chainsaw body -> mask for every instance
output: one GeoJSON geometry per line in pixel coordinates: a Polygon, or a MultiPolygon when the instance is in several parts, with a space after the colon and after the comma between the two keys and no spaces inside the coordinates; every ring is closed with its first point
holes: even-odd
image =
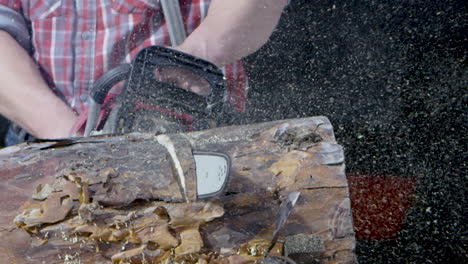
{"type": "Polygon", "coordinates": [[[225,81],[222,71],[212,63],[182,52],[159,46],[150,46],[140,51],[131,64],[122,65],[110,71],[97,80],[91,92],[89,106],[90,106],[85,133],[86,137],[92,133],[105,134],[139,132],[171,133],[206,129],[229,123],[233,116],[233,111],[225,100],[225,81]],[[175,67],[190,71],[205,80],[210,88],[209,93],[202,95],[181,88],[171,84],[159,81],[156,75],[157,70],[164,67],[175,67]],[[121,81],[125,81],[122,89],[101,130],[96,132],[97,122],[97,117],[101,109],[101,105],[112,87],[121,81]]]}

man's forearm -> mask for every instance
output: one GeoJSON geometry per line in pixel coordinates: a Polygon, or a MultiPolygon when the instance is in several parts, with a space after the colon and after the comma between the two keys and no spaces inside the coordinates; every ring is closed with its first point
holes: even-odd
{"type": "Polygon", "coordinates": [[[0,30],[0,58],[2,58],[0,64],[0,114],[19,125],[35,136],[41,138],[53,138],[68,137],[71,128],[76,120],[76,114],[61,100],[51,91],[42,78],[37,66],[21,46],[7,33],[0,30]]]}
{"type": "Polygon", "coordinates": [[[177,48],[186,52],[213,62],[218,66],[222,66],[231,63],[256,51],[267,41],[277,24],[287,0],[238,0],[234,1],[218,0],[212,0],[207,16],[197,29],[189,35],[185,42],[177,48]]]}

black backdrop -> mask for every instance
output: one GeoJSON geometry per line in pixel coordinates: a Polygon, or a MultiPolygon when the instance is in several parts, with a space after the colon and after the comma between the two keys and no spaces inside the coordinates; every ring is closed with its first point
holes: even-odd
{"type": "Polygon", "coordinates": [[[463,220],[466,215],[467,187],[465,168],[466,136],[466,115],[468,78],[467,55],[467,39],[468,3],[464,1],[409,0],[405,1],[307,1],[293,1],[268,45],[246,60],[252,87],[249,100],[251,114],[247,118],[246,122],[318,115],[325,115],[331,119],[339,142],[345,146],[347,172],[380,173],[420,177],[414,205],[406,215],[404,227],[397,239],[388,241],[358,241],[357,253],[360,263],[467,263],[466,225],[463,220]]]}
{"type": "MultiPolygon", "coordinates": [[[[467,263],[467,234],[463,218],[466,214],[466,179],[464,175],[466,144],[463,138],[466,133],[467,77],[467,32],[468,10],[466,1],[417,0],[397,1],[369,0],[363,1],[296,0],[288,7],[270,41],[261,50],[245,59],[245,65],[249,73],[251,87],[247,112],[242,123],[248,123],[325,114],[333,123],[338,140],[345,148],[348,172],[388,173],[421,177],[414,205],[407,214],[404,228],[396,241],[358,241],[357,251],[360,263],[467,263]]],[[[0,133],[5,127],[5,122],[0,119],[0,133]]]]}

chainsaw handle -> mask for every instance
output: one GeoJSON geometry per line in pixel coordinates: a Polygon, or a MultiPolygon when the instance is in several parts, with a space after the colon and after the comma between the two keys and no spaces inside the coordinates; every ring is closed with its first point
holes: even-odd
{"type": "Polygon", "coordinates": [[[128,77],[131,70],[131,64],[123,64],[109,71],[100,77],[95,83],[90,93],[91,98],[98,104],[102,104],[105,98],[109,91],[113,86],[119,82],[124,80],[128,77]]]}
{"type": "Polygon", "coordinates": [[[119,82],[124,80],[128,77],[131,70],[131,64],[123,64],[109,71],[100,77],[95,83],[90,93],[90,99],[89,97],[87,120],[85,128],[84,136],[89,136],[94,129],[97,123],[98,118],[101,107],[109,91],[113,86],[119,82]]]}

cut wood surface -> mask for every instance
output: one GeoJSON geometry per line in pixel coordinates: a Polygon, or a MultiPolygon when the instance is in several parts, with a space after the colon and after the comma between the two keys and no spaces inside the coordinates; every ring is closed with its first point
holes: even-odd
{"type": "MultiPolygon", "coordinates": [[[[77,204],[83,203],[83,192],[73,200],[69,194],[66,198],[71,201],[67,210],[63,211],[64,197],[59,197],[62,213],[68,216],[65,222],[54,222],[58,215],[45,217],[46,211],[38,218],[41,224],[29,220],[30,232],[18,227],[18,215],[38,202],[31,198],[44,195],[45,187],[52,188],[61,180],[62,189],[68,188],[63,179],[75,179],[75,183],[86,182],[93,203],[116,210],[140,210],[143,202],[181,204],[195,199],[194,165],[191,150],[223,152],[233,160],[230,181],[225,194],[207,201],[215,216],[200,224],[201,244],[207,250],[236,248],[252,239],[262,231],[274,224],[281,200],[291,191],[299,191],[301,195],[288,220],[280,233],[280,241],[299,234],[311,235],[321,241],[320,252],[297,252],[293,248],[287,251],[312,255],[321,263],[355,263],[354,251],[355,243],[347,181],[345,176],[343,149],[335,140],[332,127],[328,119],[324,117],[303,118],[240,126],[225,127],[202,131],[179,134],[167,135],[174,146],[187,179],[187,190],[180,189],[166,146],[161,144],[161,136],[134,133],[125,135],[103,136],[67,140],[27,143],[0,150],[0,263],[70,263],[65,258],[82,261],[77,263],[111,263],[122,250],[122,242],[94,241],[70,239],[75,233],[65,228],[77,219],[69,217],[77,210],[77,204]],[[221,204],[225,214],[218,214],[217,204],[221,204]],[[65,236],[58,233],[66,229],[65,236]]],[[[178,240],[198,233],[196,229],[185,229],[175,241],[171,236],[164,242],[178,244],[178,240]]],[[[178,209],[166,208],[172,218],[178,209]]],[[[173,220],[169,225],[176,228],[173,220]]]]}

